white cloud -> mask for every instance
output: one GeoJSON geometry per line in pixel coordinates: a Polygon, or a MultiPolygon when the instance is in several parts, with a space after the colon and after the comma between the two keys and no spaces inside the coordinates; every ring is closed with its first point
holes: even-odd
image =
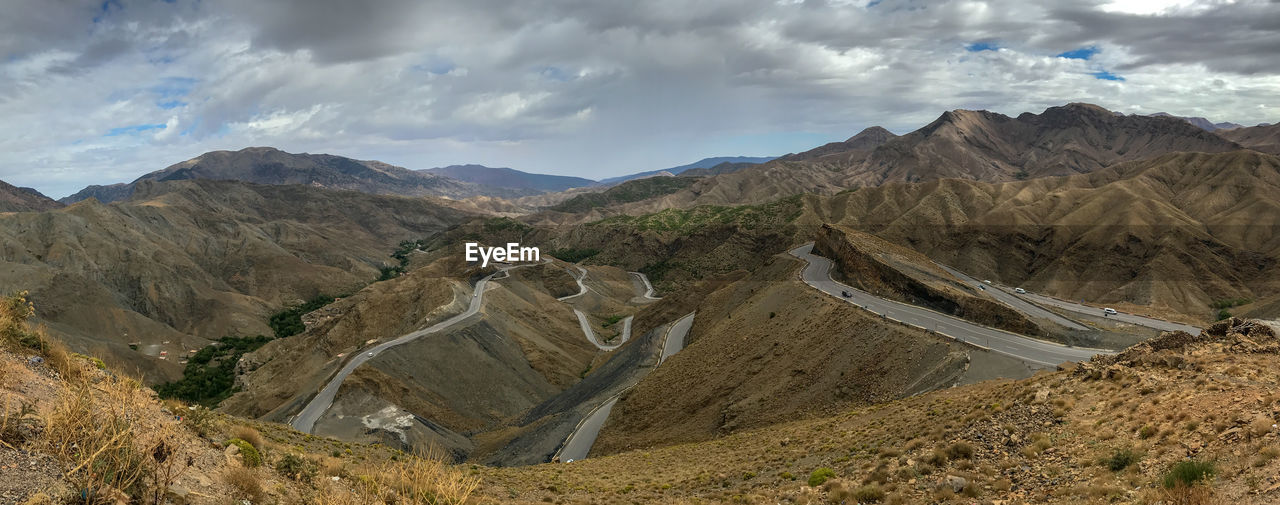
{"type": "Polygon", "coordinates": [[[1273,22],[1275,5],[1264,0],[1064,3],[1049,1],[806,1],[740,0],[607,2],[471,0],[454,2],[309,0],[158,3],[126,0],[116,3],[13,0],[24,14],[0,20],[0,179],[63,196],[86,184],[125,181],[209,150],[269,144],[290,151],[327,152],[418,167],[472,162],[596,178],[673,165],[712,155],[765,155],[805,149],[815,138],[840,139],[875,123],[900,132],[924,125],[948,108],[987,108],[1012,115],[1078,100],[1126,111],[1161,111],[1243,123],[1272,122],[1280,89],[1280,31],[1273,22]],[[1060,58],[1059,53],[1090,47],[1098,49],[1089,59],[1060,58]],[[1125,78],[1122,82],[1096,78],[1103,71],[1125,78]],[[726,145],[742,146],[740,152],[710,151],[726,145]]]}

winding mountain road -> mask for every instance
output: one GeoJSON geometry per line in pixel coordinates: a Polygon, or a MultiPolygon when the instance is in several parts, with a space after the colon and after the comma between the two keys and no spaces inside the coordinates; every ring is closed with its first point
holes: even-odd
{"type": "Polygon", "coordinates": [[[1200,328],[1190,325],[1121,312],[1114,315],[1104,315],[1102,309],[1029,292],[1022,295],[1035,303],[1057,307],[1069,311],[1100,317],[1104,317],[1163,331],[1183,331],[1195,335],[1200,333],[1200,328]]]}
{"type": "Polygon", "coordinates": [[[1081,331],[1090,330],[1086,326],[1030,302],[1000,287],[988,285],[970,276],[939,263],[934,263],[944,270],[963,281],[981,288],[980,292],[1008,305],[1022,313],[1037,318],[1046,319],[1069,329],[1081,331]]]}
{"type": "Polygon", "coordinates": [[[427,328],[415,331],[365,350],[354,353],[350,359],[293,419],[290,423],[296,430],[306,433],[311,433],[317,420],[331,405],[343,381],[358,367],[387,349],[410,342],[426,335],[438,332],[463,321],[479,312],[482,305],[484,292],[488,282],[501,273],[505,279],[508,270],[535,265],[539,263],[499,267],[499,271],[480,279],[476,285],[468,307],[465,311],[427,328]]]}
{"type": "Polygon", "coordinates": [[[588,289],[584,283],[585,278],[588,273],[586,269],[578,265],[574,265],[580,272],[579,274],[573,276],[579,287],[580,291],[577,293],[558,298],[559,301],[563,301],[577,297],[585,294],[588,289]]]}
{"type": "Polygon", "coordinates": [[[655,291],[646,275],[640,272],[628,272],[631,274],[638,277],[645,287],[647,291],[642,295],[644,299],[652,300],[659,300],[662,298],[654,296],[655,291]]]}
{"type": "Polygon", "coordinates": [[[631,329],[631,323],[634,316],[628,316],[621,321],[623,325],[623,330],[620,336],[620,341],[614,344],[605,344],[599,341],[590,324],[585,313],[575,308],[573,310],[587,339],[599,349],[603,351],[611,351],[616,349],[628,341],[630,337],[631,329]]]}
{"type": "MultiPolygon", "coordinates": [[[[625,391],[610,398],[592,410],[569,436],[558,454],[561,461],[568,462],[586,458],[599,433],[617,401],[625,391]]],[[[662,352],[659,357],[659,365],[667,358],[683,349],[686,336],[691,327],[694,317],[696,313],[690,313],[674,322],[668,329],[664,338],[662,352]]]]}
{"type": "Polygon", "coordinates": [[[811,254],[813,243],[808,243],[789,252],[808,263],[802,271],[802,278],[805,283],[818,290],[853,303],[869,311],[887,318],[936,332],[966,343],[985,348],[1030,363],[1046,366],[1053,366],[1068,361],[1084,361],[1096,354],[1111,354],[1111,351],[1072,347],[1027,337],[979,325],[965,320],[928,309],[891,300],[883,299],[833,280],[830,275],[833,264],[829,259],[811,254]],[[843,292],[849,293],[849,297],[843,296],[843,292]]]}

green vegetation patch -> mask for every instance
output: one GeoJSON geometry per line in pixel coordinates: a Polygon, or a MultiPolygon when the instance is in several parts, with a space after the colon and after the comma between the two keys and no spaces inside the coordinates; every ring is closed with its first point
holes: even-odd
{"type": "Polygon", "coordinates": [[[639,216],[618,215],[588,224],[588,226],[629,226],[641,231],[673,232],[686,235],[691,233],[699,228],[711,225],[736,225],[748,230],[773,226],[780,226],[790,222],[799,217],[803,209],[799,194],[760,205],[730,206],[703,205],[689,209],[668,209],[655,213],[639,216]]]}
{"type": "Polygon", "coordinates": [[[492,234],[501,232],[512,231],[523,233],[532,230],[532,226],[520,221],[507,217],[485,219],[482,225],[484,232],[492,234]]]}
{"type": "Polygon", "coordinates": [[[820,486],[828,480],[835,477],[834,471],[830,468],[825,467],[821,467],[814,470],[811,474],[808,480],[808,485],[812,487],[820,486]]]}
{"type": "Polygon", "coordinates": [[[209,406],[214,406],[234,393],[235,365],[244,354],[257,350],[273,338],[259,335],[252,337],[224,337],[214,344],[205,347],[191,356],[184,370],[182,379],[157,385],[154,390],[163,398],[176,398],[186,402],[209,406]]]}
{"type": "Polygon", "coordinates": [[[261,465],[263,461],[261,454],[253,445],[246,441],[238,438],[234,438],[227,441],[225,445],[228,446],[234,445],[238,448],[246,466],[249,467],[256,467],[261,465]]]}
{"type": "Polygon", "coordinates": [[[301,316],[336,301],[336,297],[321,295],[299,305],[286,309],[271,316],[269,320],[269,325],[273,329],[276,338],[284,338],[301,333],[306,329],[302,321],[301,316]]]}
{"type": "Polygon", "coordinates": [[[689,177],[672,177],[660,176],[628,181],[598,193],[587,193],[581,194],[548,208],[550,210],[569,213],[579,213],[606,206],[639,201],[676,192],[693,184],[698,179],[689,177]]]}
{"type": "Polygon", "coordinates": [[[1179,486],[1191,486],[1199,483],[1211,481],[1216,473],[1216,466],[1211,462],[1195,460],[1188,460],[1174,464],[1165,476],[1163,483],[1165,488],[1173,488],[1179,486]]]}
{"type": "Polygon", "coordinates": [[[1212,308],[1217,309],[1225,309],[1245,305],[1251,303],[1253,299],[1243,298],[1231,298],[1215,300],[1211,305],[1212,308]]]}
{"type": "Polygon", "coordinates": [[[1115,472],[1121,471],[1137,462],[1140,456],[1129,448],[1122,449],[1117,449],[1107,461],[1106,464],[1109,469],[1115,472]]]}

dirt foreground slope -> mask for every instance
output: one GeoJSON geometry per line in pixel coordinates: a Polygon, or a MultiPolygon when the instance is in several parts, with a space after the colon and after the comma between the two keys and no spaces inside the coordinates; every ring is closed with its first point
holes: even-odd
{"type": "Polygon", "coordinates": [[[1198,337],[1173,332],[1114,357],[1019,381],[996,381],[948,389],[816,419],[793,422],[696,443],[619,454],[561,465],[482,470],[482,494],[493,503],[696,503],[817,504],[854,502],[1057,504],[1096,503],[1214,503],[1269,504],[1280,500],[1280,434],[1275,426],[1280,413],[1279,343],[1273,330],[1248,321],[1234,319],[1214,326],[1198,337]]]}

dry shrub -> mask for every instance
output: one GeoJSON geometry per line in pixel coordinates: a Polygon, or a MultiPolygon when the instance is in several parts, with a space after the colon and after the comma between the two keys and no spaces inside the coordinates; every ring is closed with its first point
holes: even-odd
{"type": "Polygon", "coordinates": [[[1264,416],[1260,416],[1253,419],[1248,426],[1248,430],[1250,435],[1255,438],[1260,438],[1274,430],[1273,425],[1276,423],[1271,419],[1264,416]]]}
{"type": "Polygon", "coordinates": [[[85,382],[61,391],[45,418],[45,427],[42,438],[43,449],[60,460],[65,470],[65,477],[73,488],[92,491],[82,496],[86,503],[106,497],[116,500],[122,493],[142,503],[161,503],[169,486],[195,461],[181,449],[179,431],[173,423],[160,422],[148,397],[132,379],[104,376],[92,384],[85,382]]]}
{"type": "MultiPolygon", "coordinates": [[[[106,496],[117,491],[132,495],[140,491],[137,487],[145,472],[144,455],[135,449],[136,430],[133,424],[138,414],[131,401],[114,402],[96,401],[90,387],[82,385],[73,390],[64,390],[56,401],[46,420],[45,441],[47,451],[60,459],[66,469],[66,477],[75,489],[91,490],[97,495],[106,496]]],[[[94,496],[86,496],[86,502],[94,500],[94,496]]]]}
{"type": "Polygon", "coordinates": [[[181,428],[175,423],[161,423],[157,429],[150,431],[149,436],[143,445],[144,462],[148,468],[144,481],[146,485],[143,496],[149,503],[162,504],[169,489],[185,471],[195,465],[194,456],[187,451],[180,442],[181,428]]]}
{"type": "Polygon", "coordinates": [[[333,486],[323,487],[317,495],[316,502],[321,505],[335,505],[396,502],[405,505],[463,505],[479,485],[479,479],[468,474],[458,467],[444,463],[441,457],[430,454],[423,457],[411,456],[398,462],[392,461],[379,466],[365,469],[354,479],[355,489],[346,490],[333,486]]]}
{"type": "Polygon", "coordinates": [[[1214,498],[1213,487],[1203,484],[1189,485],[1179,484],[1171,488],[1163,488],[1160,494],[1163,503],[1170,505],[1215,505],[1218,503],[1214,498]]]}
{"type": "Polygon", "coordinates": [[[71,381],[79,381],[85,377],[85,363],[80,360],[76,360],[62,343],[49,338],[45,327],[32,328],[27,319],[35,314],[34,305],[26,298],[27,292],[24,291],[0,298],[0,344],[9,349],[34,351],[44,357],[49,367],[71,381]]]}
{"type": "Polygon", "coordinates": [[[223,481],[230,487],[235,498],[246,499],[254,503],[261,502],[264,496],[264,491],[261,483],[257,475],[250,469],[243,467],[230,467],[223,475],[223,481]]]}
{"type": "Polygon", "coordinates": [[[253,427],[245,426],[237,426],[232,432],[232,438],[241,439],[250,444],[260,452],[265,452],[265,442],[260,432],[253,427]]]}
{"type": "Polygon", "coordinates": [[[38,492],[28,497],[26,501],[22,502],[22,505],[55,505],[57,502],[50,496],[42,492],[38,492]]]}
{"type": "Polygon", "coordinates": [[[0,444],[12,448],[23,442],[25,437],[24,428],[33,426],[36,422],[34,415],[36,411],[33,405],[23,400],[6,395],[2,410],[0,410],[0,444]]]}

